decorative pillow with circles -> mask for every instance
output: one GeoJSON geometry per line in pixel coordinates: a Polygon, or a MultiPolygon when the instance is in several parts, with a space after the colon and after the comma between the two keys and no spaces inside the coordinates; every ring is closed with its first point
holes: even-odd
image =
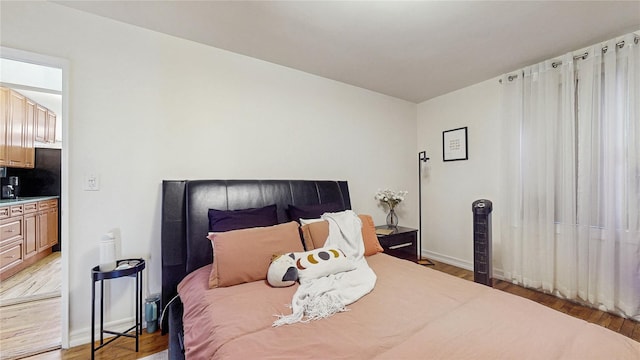
{"type": "Polygon", "coordinates": [[[300,283],[330,275],[352,270],[356,268],[356,264],[339,249],[334,247],[323,247],[305,252],[293,253],[300,283]]]}

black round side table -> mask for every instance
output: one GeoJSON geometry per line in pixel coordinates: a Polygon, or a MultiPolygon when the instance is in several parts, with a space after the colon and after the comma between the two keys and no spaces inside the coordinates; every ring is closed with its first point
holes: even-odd
{"type": "Polygon", "coordinates": [[[145,263],[144,259],[123,259],[116,261],[116,269],[104,272],[99,270],[99,266],[95,266],[92,270],[92,323],[91,332],[92,360],[95,358],[95,352],[105,346],[122,336],[136,338],[136,352],[139,352],[139,336],[142,332],[142,271],[145,267],[145,263]],[[104,329],[103,317],[104,303],[104,280],[127,277],[135,277],[136,281],[135,295],[136,313],[135,325],[123,332],[117,332],[104,329]],[[98,280],[100,284],[100,345],[95,348],[95,285],[98,280]],[[117,335],[105,343],[103,338],[105,334],[117,335]],[[135,335],[129,333],[134,330],[135,335]]]}

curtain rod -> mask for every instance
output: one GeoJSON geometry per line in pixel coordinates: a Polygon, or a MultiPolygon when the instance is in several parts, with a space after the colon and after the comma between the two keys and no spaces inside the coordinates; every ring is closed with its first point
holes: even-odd
{"type": "MultiPolygon", "coordinates": [[[[582,59],[583,60],[587,58],[588,56],[588,52],[578,55],[574,56],[572,60],[578,60],[582,59]]],[[[512,81],[518,77],[518,76],[519,75],[515,74],[513,75],[509,75],[507,78],[508,81],[512,81]]],[[[624,40],[614,44],[619,48],[623,48],[625,44],[624,40]]],[[[558,66],[562,64],[562,60],[557,62],[553,62],[552,65],[553,68],[557,68],[558,66]]],[[[634,42],[636,45],[640,41],[640,37],[636,36],[635,38],[634,36],[634,42]]],[[[608,46],[604,46],[602,49],[603,54],[607,52],[608,50],[608,46]]],[[[500,79],[499,82],[502,83],[502,79],[500,79]]]]}
{"type": "MultiPolygon", "coordinates": [[[[573,60],[586,59],[588,56],[588,52],[584,53],[573,57],[573,60]]],[[[616,47],[621,48],[623,48],[625,44],[625,41],[621,41],[617,43],[616,42],[616,47]]],[[[552,67],[556,68],[558,66],[562,64],[562,61],[560,61],[552,63],[552,67]]],[[[607,52],[608,50],[608,46],[604,46],[602,49],[603,54],[607,52]]],[[[639,40],[639,36],[634,38],[634,44],[638,44],[639,40]]]]}

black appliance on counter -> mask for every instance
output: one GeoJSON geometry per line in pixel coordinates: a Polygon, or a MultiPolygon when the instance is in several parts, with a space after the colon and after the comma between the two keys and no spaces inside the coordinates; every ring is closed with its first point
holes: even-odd
{"type": "Polygon", "coordinates": [[[2,186],[1,199],[15,199],[19,197],[20,193],[20,184],[18,176],[11,176],[7,178],[2,178],[7,180],[2,182],[2,186]]]}

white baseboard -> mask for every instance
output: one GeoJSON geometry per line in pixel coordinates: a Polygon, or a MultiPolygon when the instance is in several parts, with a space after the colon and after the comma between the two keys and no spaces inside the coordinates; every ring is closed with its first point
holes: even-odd
{"type": "Polygon", "coordinates": [[[432,259],[437,261],[461,268],[471,271],[473,271],[473,263],[468,261],[456,258],[446,255],[430,251],[424,251],[423,249],[422,255],[428,259],[432,259]]]}
{"type": "MultiPolygon", "coordinates": [[[[430,251],[422,251],[423,258],[431,259],[467,270],[474,271],[473,262],[471,262],[446,255],[430,251]]],[[[503,274],[503,270],[498,268],[493,267],[493,278],[497,279],[502,280],[504,279],[503,274]]]]}

